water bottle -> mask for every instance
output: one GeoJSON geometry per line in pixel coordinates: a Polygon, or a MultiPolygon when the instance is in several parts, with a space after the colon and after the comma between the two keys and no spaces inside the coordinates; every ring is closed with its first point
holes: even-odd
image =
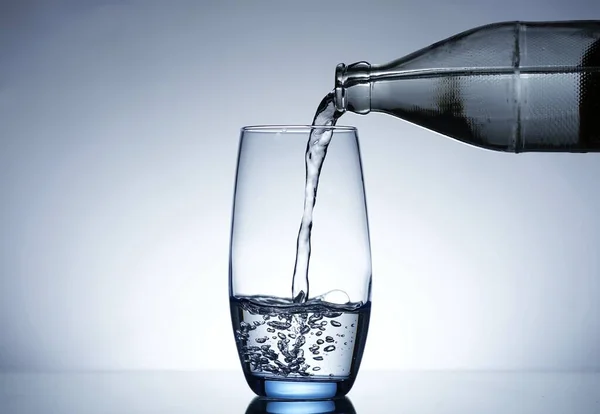
{"type": "Polygon", "coordinates": [[[347,111],[362,114],[373,112],[385,113],[472,145],[493,150],[511,152],[551,151],[562,152],[600,152],[600,21],[565,21],[561,22],[503,22],[478,27],[458,34],[386,64],[374,65],[364,62],[337,65],[334,98],[335,110],[340,113],[347,111]]]}

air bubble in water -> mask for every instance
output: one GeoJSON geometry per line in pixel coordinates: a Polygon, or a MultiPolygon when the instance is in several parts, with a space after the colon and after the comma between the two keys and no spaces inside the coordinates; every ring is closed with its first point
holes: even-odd
{"type": "Polygon", "coordinates": [[[300,347],[304,345],[305,341],[306,341],[304,336],[299,336],[296,340],[295,344],[294,346],[299,348],[300,347]]]}
{"type": "Polygon", "coordinates": [[[326,352],[330,352],[335,350],[336,349],[334,345],[330,345],[324,348],[325,353],[326,352]]]}
{"type": "Polygon", "coordinates": [[[323,317],[321,313],[314,313],[308,320],[309,323],[313,323],[317,321],[322,319],[323,317]]]}
{"type": "Polygon", "coordinates": [[[337,321],[333,320],[332,319],[331,324],[332,326],[336,327],[340,327],[341,325],[341,323],[337,321]]]}
{"type": "Polygon", "coordinates": [[[271,321],[266,324],[276,329],[283,330],[289,329],[291,325],[289,322],[271,321]]]}

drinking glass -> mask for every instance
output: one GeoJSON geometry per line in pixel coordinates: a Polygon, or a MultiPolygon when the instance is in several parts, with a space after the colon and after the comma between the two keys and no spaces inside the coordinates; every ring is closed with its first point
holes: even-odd
{"type": "Polygon", "coordinates": [[[229,286],[231,317],[240,362],[249,387],[258,395],[278,399],[324,399],[346,395],[351,388],[358,372],[365,345],[369,323],[371,295],[371,256],[366,203],[357,130],[353,127],[334,126],[255,126],[242,128],[238,157],[231,229],[229,286]],[[306,177],[305,157],[311,132],[316,135],[332,134],[320,173],[313,216],[308,280],[304,285],[303,297],[293,298],[292,289],[300,224],[304,213],[306,177]]]}

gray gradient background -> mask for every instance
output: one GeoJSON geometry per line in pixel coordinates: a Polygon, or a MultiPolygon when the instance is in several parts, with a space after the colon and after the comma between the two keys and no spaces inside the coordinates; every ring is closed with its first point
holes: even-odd
{"type": "MultiPolygon", "coordinates": [[[[263,123],[309,123],[320,98],[332,88],[335,64],[363,60],[381,64],[468,28],[499,20],[600,19],[600,2],[593,0],[557,1],[236,1],[94,1],[43,1],[0,0],[0,369],[238,369],[227,304],[228,240],[239,126],[263,123]]],[[[386,369],[600,369],[600,155],[529,154],[511,155],[477,150],[384,115],[346,115],[340,123],[359,127],[370,218],[374,277],[372,323],[362,368],[386,369]]]]}

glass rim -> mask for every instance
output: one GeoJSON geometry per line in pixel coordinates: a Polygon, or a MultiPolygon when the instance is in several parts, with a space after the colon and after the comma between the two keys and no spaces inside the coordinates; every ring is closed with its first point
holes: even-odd
{"type": "Polygon", "coordinates": [[[306,132],[315,129],[326,129],[336,131],[350,131],[356,132],[357,128],[353,126],[335,125],[336,126],[326,125],[297,125],[275,124],[269,125],[265,124],[263,125],[257,125],[245,126],[241,128],[241,132],[306,132]]]}

